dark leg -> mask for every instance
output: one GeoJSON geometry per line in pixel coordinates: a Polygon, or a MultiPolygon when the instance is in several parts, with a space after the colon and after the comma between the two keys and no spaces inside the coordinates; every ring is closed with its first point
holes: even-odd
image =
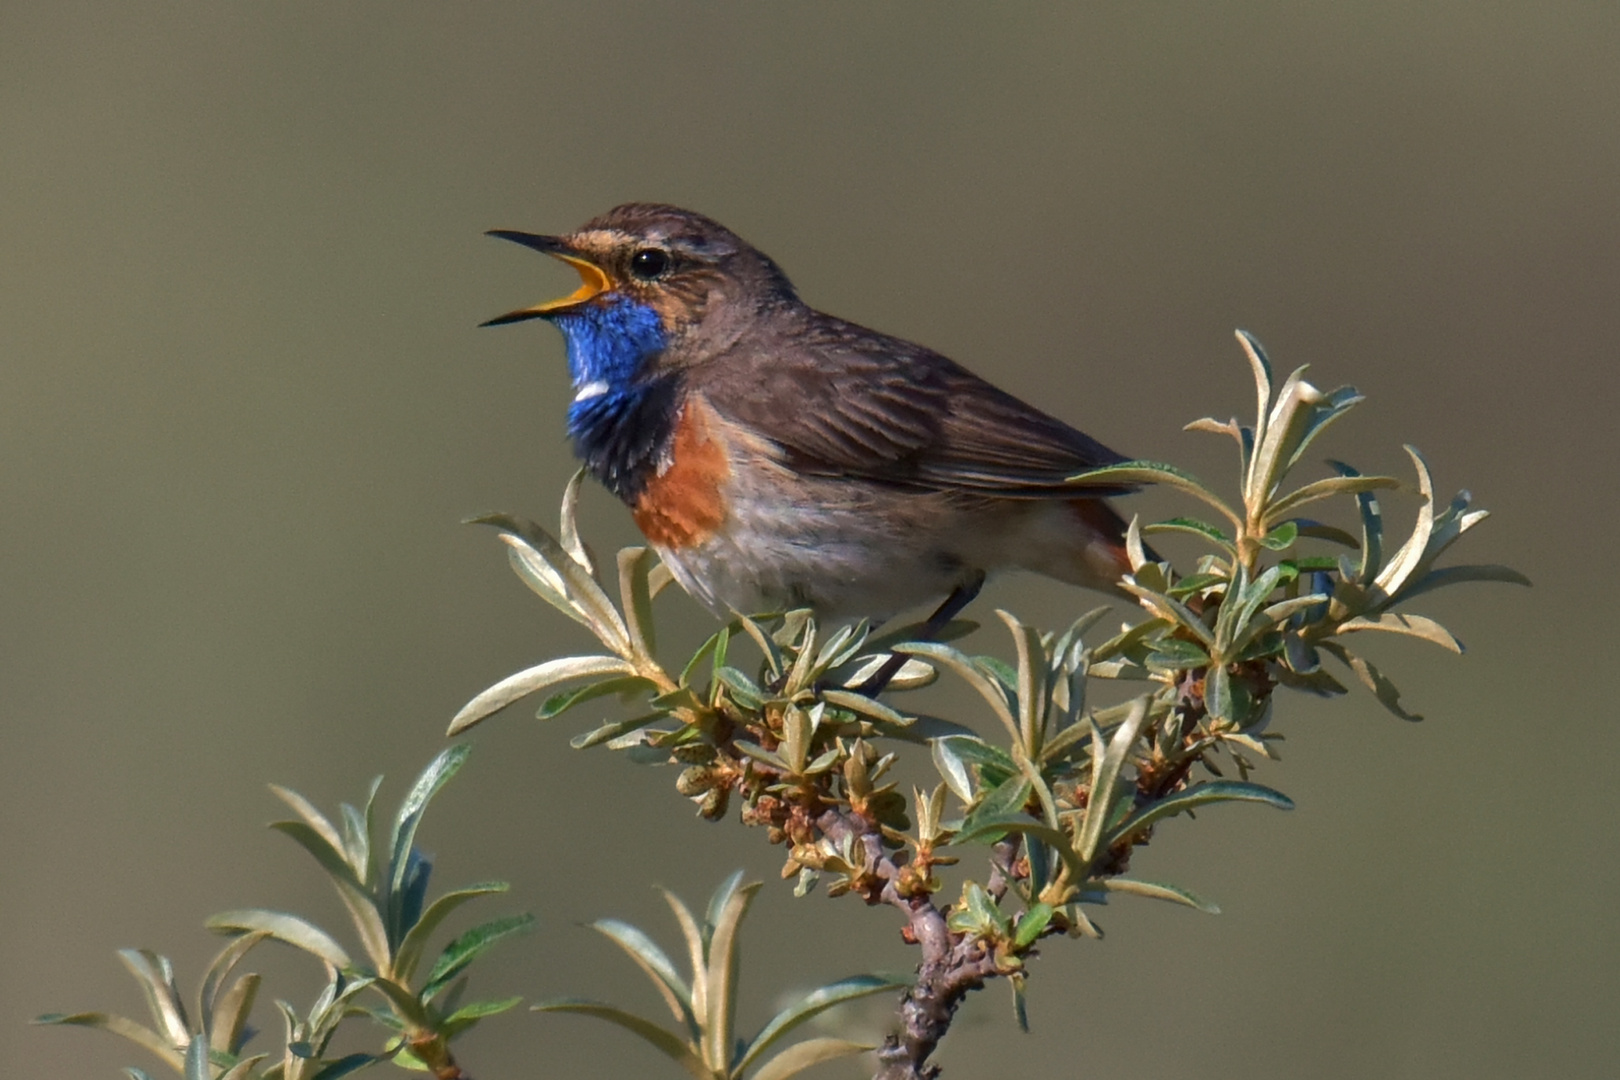
{"type": "MultiPolygon", "coordinates": [[[[984,571],[979,571],[968,581],[954,589],[924,625],[918,640],[930,641],[940,632],[978,595],[985,581],[984,571]]],[[[902,654],[895,653],[870,677],[857,688],[856,692],[875,699],[901,669],[908,658],[902,654]]]]}

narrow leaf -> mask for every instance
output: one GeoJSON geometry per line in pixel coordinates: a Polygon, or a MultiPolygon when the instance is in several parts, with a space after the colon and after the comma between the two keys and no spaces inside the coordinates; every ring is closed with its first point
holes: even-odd
{"type": "Polygon", "coordinates": [[[598,1002],[572,998],[547,1001],[532,1006],[532,1011],[575,1013],[592,1016],[615,1024],[635,1034],[681,1066],[696,1080],[715,1080],[715,1077],[692,1047],[675,1034],[651,1021],[613,1006],[598,1002]]]}
{"type": "Polygon", "coordinates": [[[697,1018],[692,1011],[690,990],[665,952],[637,927],[618,920],[605,919],[590,923],[591,928],[606,936],[626,952],[656,986],[675,1019],[686,1027],[691,1037],[696,1040],[700,1032],[697,1018]]]}
{"type": "Polygon", "coordinates": [[[756,1036],[743,1053],[734,1070],[739,1075],[749,1069],[762,1054],[789,1032],[831,1008],[848,1001],[909,986],[909,982],[872,975],[861,975],[844,979],[818,988],[778,1012],[756,1036]]]}
{"type": "Polygon", "coordinates": [[[428,906],[405,935],[398,948],[393,967],[393,976],[409,984],[413,977],[428,940],[448,916],[468,901],[479,897],[504,893],[510,888],[506,882],[486,882],[472,885],[441,895],[428,906]]]}
{"type": "Polygon", "coordinates": [[[624,612],[630,644],[636,655],[650,661],[656,652],[656,638],[651,606],[650,573],[657,559],[650,549],[642,547],[627,547],[618,553],[620,599],[624,612]]]}
{"type": "Polygon", "coordinates": [[[751,1080],[786,1080],[819,1063],[841,1057],[865,1052],[875,1048],[873,1044],[856,1042],[834,1037],[820,1037],[800,1042],[782,1051],[765,1064],[751,1080]]]}
{"type": "MultiPolygon", "coordinates": [[[[1084,817],[1074,846],[1082,863],[1089,866],[1095,858],[1102,835],[1117,795],[1118,780],[1131,749],[1147,720],[1149,701],[1139,697],[1133,704],[1130,714],[1114,733],[1103,753],[1099,755],[1094,751],[1090,793],[1084,817]]],[[[1094,734],[1094,739],[1100,739],[1100,734],[1094,734]]]]}
{"type": "Polygon", "coordinates": [[[711,913],[710,922],[713,932],[708,951],[707,978],[707,1022],[704,1026],[705,1057],[716,1069],[727,1069],[731,1063],[736,1009],[738,1001],[737,983],[739,960],[737,948],[738,929],[762,883],[754,882],[739,886],[727,896],[724,906],[717,914],[711,913]]]}
{"type": "Polygon", "coordinates": [[[1422,616],[1386,612],[1377,616],[1353,618],[1339,625],[1338,632],[1343,633],[1372,630],[1396,633],[1426,640],[1460,654],[1464,651],[1463,645],[1436,621],[1422,616]]]}
{"type": "Polygon", "coordinates": [[[430,973],[420,995],[422,1001],[430,1001],[447,986],[452,979],[469,965],[480,955],[502,939],[531,930],[536,920],[532,914],[525,913],[492,920],[464,932],[446,946],[430,973]]]}
{"type": "Polygon", "coordinates": [[[1358,494],[1378,490],[1395,489],[1400,487],[1400,481],[1392,477],[1356,474],[1331,477],[1308,483],[1271,503],[1267,509],[1265,524],[1268,529],[1276,526],[1301,507],[1310,503],[1342,494],[1358,494]]]}
{"type": "Polygon", "coordinates": [[[1105,846],[1111,846],[1165,818],[1191,810],[1204,805],[1229,801],[1242,801],[1262,803],[1286,810],[1295,808],[1292,800],[1281,793],[1258,784],[1227,780],[1217,780],[1198,784],[1158,800],[1138,810],[1110,834],[1105,846]]]}
{"type": "Polygon", "coordinates": [[[70,1014],[55,1013],[38,1016],[31,1022],[38,1025],[63,1025],[87,1027],[102,1030],[117,1035],[138,1045],[158,1056],[178,1072],[183,1068],[183,1055],[154,1030],[144,1025],[119,1015],[96,1012],[82,1012],[70,1014]]]}
{"type": "Polygon", "coordinates": [[[245,909],[219,913],[208,919],[205,924],[211,930],[230,933],[259,933],[303,950],[341,970],[353,968],[351,959],[338,943],[318,927],[296,915],[260,909],[245,909]]]}
{"type": "Polygon", "coordinates": [[[1148,461],[1129,461],[1120,464],[1089,471],[1070,478],[1072,483],[1097,484],[1117,483],[1132,484],[1157,484],[1175,488],[1195,497],[1218,511],[1236,528],[1241,528],[1242,518],[1222,500],[1191,475],[1169,465],[1148,461]]]}
{"type": "Polygon", "coordinates": [[[635,674],[633,666],[624,659],[605,655],[553,659],[520,672],[501,680],[476,696],[461,709],[452,720],[447,735],[454,737],[518,699],[560,683],[576,679],[615,675],[622,676],[635,674]]]}
{"type": "Polygon", "coordinates": [[[895,645],[895,652],[923,656],[952,669],[986,700],[1013,739],[1019,739],[1019,724],[1010,709],[1006,694],[1000,682],[990,677],[967,655],[952,647],[930,642],[910,642],[895,645]]]}
{"type": "Polygon", "coordinates": [[[291,838],[308,852],[321,866],[334,886],[347,910],[369,960],[376,970],[381,971],[388,967],[391,950],[385,925],[372,897],[358,879],[343,853],[332,849],[316,831],[303,822],[283,821],[274,823],[269,827],[291,838]]]}
{"type": "Polygon", "coordinates": [[[1119,877],[1111,877],[1087,882],[1087,888],[1099,888],[1108,892],[1119,892],[1172,902],[1193,908],[1209,914],[1221,914],[1218,906],[1190,891],[1179,887],[1119,877]]]}
{"type": "Polygon", "coordinates": [[[581,567],[594,576],[596,572],[588,550],[579,535],[577,527],[577,510],[580,491],[587,469],[582,467],[575,472],[566,485],[561,505],[559,528],[561,546],[581,567]]]}

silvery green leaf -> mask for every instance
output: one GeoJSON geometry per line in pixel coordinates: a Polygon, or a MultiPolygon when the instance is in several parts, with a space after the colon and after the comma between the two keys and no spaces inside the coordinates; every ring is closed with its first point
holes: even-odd
{"type": "Polygon", "coordinates": [[[1119,585],[1137,598],[1166,624],[1183,628],[1191,632],[1209,647],[1214,648],[1216,638],[1200,617],[1180,601],[1166,594],[1148,589],[1139,585],[1129,576],[1120,581],[1119,585]]]}
{"type": "Polygon", "coordinates": [[[353,968],[353,964],[348,955],[337,942],[323,931],[299,916],[262,909],[245,909],[218,913],[204,923],[210,929],[224,932],[261,933],[303,950],[341,970],[353,968]]]}
{"type": "MultiPolygon", "coordinates": [[[[205,973],[197,1000],[197,1016],[208,1020],[208,1028],[218,1034],[221,1028],[230,1028],[231,1023],[226,1010],[219,1007],[221,989],[247,952],[266,939],[265,935],[246,934],[232,940],[216,956],[205,973]]],[[[219,1049],[230,1049],[229,1044],[219,1044],[219,1049]]]]}
{"type": "Polygon", "coordinates": [[[613,651],[622,655],[629,651],[628,632],[622,618],[591,572],[582,565],[552,536],[533,522],[505,515],[491,515],[474,520],[503,528],[502,539],[519,557],[519,572],[544,599],[568,613],[571,608],[576,614],[571,616],[583,622],[613,651]],[[566,606],[560,604],[535,582],[562,596],[566,606]]]}
{"type": "Polygon", "coordinates": [[[1323,479],[1308,483],[1270,504],[1267,509],[1265,524],[1270,528],[1281,522],[1304,505],[1341,494],[1360,494],[1377,490],[1400,488],[1400,482],[1393,477],[1349,474],[1323,479]]]}
{"type": "Polygon", "coordinates": [[[869,635],[869,628],[867,620],[863,619],[856,623],[841,627],[821,648],[815,660],[815,671],[822,672],[837,668],[847,662],[864,647],[869,635]]]}
{"type": "Polygon", "coordinates": [[[399,933],[391,940],[398,940],[406,928],[398,922],[416,834],[427,807],[436,794],[456,775],[470,754],[472,746],[464,743],[448,747],[439,753],[418,776],[399,807],[389,837],[388,889],[390,926],[399,933]]]}
{"type": "Polygon", "coordinates": [[[418,963],[429,938],[452,912],[471,899],[507,892],[508,883],[495,881],[475,884],[442,895],[428,905],[416,922],[408,931],[400,944],[393,967],[393,976],[408,983],[413,977],[418,963]]]}
{"type": "Polygon", "coordinates": [[[1193,476],[1169,465],[1148,461],[1129,461],[1123,463],[1094,470],[1070,478],[1071,483],[1091,485],[1124,484],[1156,484],[1175,488],[1200,500],[1219,511],[1235,528],[1241,527],[1242,519],[1237,513],[1193,476]]]}
{"type": "Polygon", "coordinates": [[[1132,814],[1110,834],[1104,846],[1110,847],[1134,833],[1149,827],[1161,820],[1202,806],[1219,802],[1236,801],[1258,802],[1281,809],[1294,809],[1293,801],[1281,793],[1258,784],[1227,780],[1216,780],[1193,785],[1181,791],[1157,800],[1132,814]]]}
{"type": "Polygon", "coordinates": [[[522,1002],[521,995],[503,999],[473,1002],[455,1009],[443,1022],[443,1030],[447,1038],[452,1038],[469,1029],[482,1019],[506,1012],[522,1002]]]}
{"type": "Polygon", "coordinates": [[[783,686],[783,696],[792,696],[810,687],[815,677],[815,661],[818,629],[813,619],[806,621],[802,639],[799,640],[795,657],[783,686]]]}
{"type": "MultiPolygon", "coordinates": [[[[908,659],[889,682],[887,691],[900,691],[920,688],[931,684],[938,679],[938,672],[934,667],[920,660],[908,659]]],[[[838,682],[842,687],[852,689],[862,686],[888,662],[889,654],[859,657],[852,665],[846,666],[847,675],[839,673],[838,682]]]]}
{"type": "Polygon", "coordinates": [[[818,988],[779,1011],[750,1042],[733,1068],[734,1074],[740,1076],[756,1062],[762,1054],[789,1032],[831,1008],[843,1003],[875,994],[902,988],[909,984],[905,981],[871,975],[861,975],[844,979],[818,988]]]}
{"type": "Polygon", "coordinates": [[[550,1000],[533,1005],[531,1010],[539,1012],[567,1012],[593,1016],[615,1024],[635,1034],[681,1066],[696,1080],[714,1080],[714,1074],[691,1046],[679,1036],[651,1021],[613,1006],[588,1000],[567,998],[550,1000]]]}
{"type": "Polygon", "coordinates": [[[1396,595],[1428,552],[1435,521],[1434,506],[1435,499],[1431,476],[1425,460],[1414,447],[1407,444],[1405,448],[1418,474],[1420,494],[1422,498],[1413,530],[1404,544],[1395,552],[1390,561],[1376,576],[1373,583],[1386,595],[1396,595]]]}
{"type": "Polygon", "coordinates": [[[834,1037],[818,1037],[799,1042],[777,1054],[756,1073],[751,1080],[789,1080],[806,1069],[822,1062],[845,1056],[862,1053],[875,1048],[872,1044],[857,1042],[834,1037]]]}
{"type": "Polygon", "coordinates": [[[1055,913],[1053,906],[1042,902],[1033,903],[1019,918],[1014,931],[1012,943],[1017,949],[1026,949],[1037,941],[1050,923],[1055,913]]]}
{"type": "Polygon", "coordinates": [[[964,820],[960,831],[963,837],[977,834],[984,823],[992,822],[997,824],[1025,813],[1025,807],[1032,794],[1032,785],[1027,776],[1020,773],[982,793],[981,799],[964,820]]]}
{"type": "Polygon", "coordinates": [[[1145,698],[1138,698],[1132,703],[1129,715],[1118,727],[1100,755],[1095,750],[1102,745],[1100,731],[1093,731],[1093,756],[1089,799],[1074,845],[1081,862],[1089,866],[1099,850],[1099,843],[1118,794],[1119,777],[1131,750],[1147,719],[1149,701],[1145,698]]]}
{"type": "Polygon", "coordinates": [[[1148,648],[1141,643],[1146,639],[1177,624],[1177,619],[1153,618],[1138,624],[1126,627],[1114,637],[1092,649],[1092,670],[1095,675],[1099,662],[1121,656],[1129,658],[1133,650],[1139,650],[1144,657],[1148,648]]]}
{"type": "Polygon", "coordinates": [[[580,490],[587,470],[583,466],[575,472],[566,485],[561,505],[559,534],[562,548],[587,572],[595,576],[596,570],[588,550],[579,535],[577,527],[577,509],[580,490]]]}
{"type": "Polygon", "coordinates": [[[191,1035],[190,1026],[174,980],[172,965],[166,958],[146,949],[119,949],[117,956],[135,978],[153,1016],[171,1044],[177,1048],[187,1045],[191,1035]]]}
{"type": "Polygon", "coordinates": [[[705,658],[716,653],[721,653],[720,663],[724,664],[723,645],[729,638],[731,626],[726,626],[706,639],[683,668],[677,681],[680,686],[684,687],[690,684],[698,667],[705,658]]]}
{"type": "Polygon", "coordinates": [[[491,920],[465,931],[446,946],[430,972],[419,997],[424,1002],[430,1001],[447,987],[453,979],[480,955],[499,941],[515,934],[526,932],[534,926],[535,916],[525,913],[491,920]]]}
{"type": "Polygon", "coordinates": [[[390,948],[386,927],[372,897],[355,875],[353,869],[340,851],[333,850],[316,831],[303,822],[283,821],[274,823],[269,827],[289,837],[313,857],[326,873],[337,891],[350,917],[372,966],[378,970],[386,970],[389,964],[390,948]]]}
{"type": "Polygon", "coordinates": [[[1357,617],[1340,624],[1338,628],[1339,633],[1374,630],[1396,633],[1415,637],[1432,642],[1459,654],[1464,651],[1464,646],[1436,621],[1422,616],[1386,612],[1372,617],[1357,617]]]}
{"type": "Polygon", "coordinates": [[[627,547],[619,552],[617,557],[620,597],[624,612],[628,640],[634,655],[649,662],[656,653],[656,636],[651,606],[650,573],[657,560],[650,549],[643,547],[627,547]]]}
{"type": "Polygon", "coordinates": [[[1256,445],[1244,486],[1245,505],[1250,515],[1261,519],[1263,508],[1286,473],[1289,462],[1310,424],[1317,407],[1324,401],[1324,394],[1302,378],[1306,367],[1302,366],[1293,371],[1278,389],[1274,403],[1261,428],[1257,428],[1256,445]]]}
{"type": "Polygon", "coordinates": [[[763,882],[752,882],[719,891],[712,899],[708,923],[712,930],[707,947],[706,996],[706,1019],[702,1019],[704,1056],[712,1066],[723,1069],[732,1061],[736,1009],[738,1002],[738,965],[737,938],[740,925],[763,882]]]}
{"type": "Polygon", "coordinates": [[[1292,521],[1283,521],[1274,527],[1270,528],[1266,536],[1260,539],[1261,546],[1269,550],[1278,551],[1284,550],[1296,543],[1298,536],[1298,526],[1292,521]]]}
{"type": "Polygon", "coordinates": [[[1211,914],[1221,914],[1218,906],[1190,891],[1179,887],[1119,877],[1111,877],[1087,882],[1087,889],[1099,889],[1106,892],[1118,892],[1164,900],[1190,907],[1211,914]]]}
{"type": "Polygon", "coordinates": [[[35,1017],[31,1023],[39,1025],[65,1025],[87,1027],[102,1030],[122,1037],[157,1055],[178,1072],[183,1068],[183,1056],[169,1042],[151,1028],[119,1015],[96,1012],[81,1012],[71,1014],[51,1013],[35,1017]]]}
{"type": "Polygon", "coordinates": [[[1017,727],[1019,743],[1026,757],[1039,757],[1046,727],[1047,685],[1046,659],[1038,631],[1020,621],[1008,611],[998,609],[996,613],[1007,626],[1014,639],[1018,663],[1015,674],[1016,682],[1017,727]]]}
{"type": "Polygon", "coordinates": [[[1133,515],[1128,525],[1125,537],[1125,547],[1128,566],[1131,572],[1139,574],[1149,562],[1142,539],[1142,527],[1139,517],[1133,515]]]}
{"type": "MultiPolygon", "coordinates": [[[[288,805],[327,844],[334,853],[343,853],[346,847],[344,839],[332,822],[321,813],[317,808],[298,792],[275,784],[269,784],[269,789],[274,795],[288,805]]],[[[357,875],[360,869],[356,868],[357,875]]]]}
{"type": "Polygon", "coordinates": [[[738,704],[749,710],[757,710],[765,703],[764,691],[742,672],[734,667],[727,666],[716,669],[715,674],[716,679],[727,687],[738,704]]]}
{"type": "Polygon", "coordinates": [[[1141,530],[1145,534],[1181,533],[1192,535],[1215,545],[1229,555],[1235,554],[1235,548],[1228,536],[1218,528],[1200,520],[1184,517],[1177,517],[1165,521],[1147,525],[1141,530]]]}
{"type": "Polygon", "coordinates": [[[739,613],[737,617],[742,628],[760,649],[763,655],[770,677],[774,679],[781,676],[785,668],[785,661],[779,645],[757,620],[739,613]]]}
{"type": "Polygon", "coordinates": [[[626,676],[621,678],[611,678],[554,694],[544,700],[536,713],[536,718],[543,721],[553,719],[577,705],[609,695],[626,695],[637,692],[648,693],[657,690],[657,684],[651,680],[640,676],[626,676]]]}
{"type": "Polygon", "coordinates": [[[1250,365],[1256,386],[1257,402],[1257,425],[1253,432],[1253,439],[1257,442],[1266,436],[1265,426],[1271,401],[1272,383],[1272,370],[1268,358],[1258,340],[1248,332],[1238,329],[1235,333],[1250,365]]]}
{"type": "Polygon", "coordinates": [[[982,667],[972,658],[952,647],[933,642],[907,642],[894,646],[896,652],[926,657],[954,671],[985,699],[1014,740],[1019,738],[1018,723],[1011,710],[1007,692],[1001,682],[987,675],[982,667]]]}
{"type": "Polygon", "coordinates": [[[452,720],[447,735],[455,736],[517,700],[563,682],[584,678],[633,675],[636,671],[629,662],[619,657],[602,655],[554,659],[509,676],[483,691],[465,705],[452,720]]]}
{"type": "Polygon", "coordinates": [[[1246,647],[1261,635],[1281,625],[1292,616],[1327,603],[1329,596],[1321,593],[1312,593],[1302,596],[1289,598],[1275,602],[1261,611],[1251,614],[1246,625],[1227,646],[1226,653],[1230,660],[1237,661],[1250,658],[1245,654],[1246,647]]]}
{"type": "Polygon", "coordinates": [[[1168,670],[1191,669],[1206,666],[1210,663],[1210,657],[1206,650],[1191,642],[1174,638],[1160,638],[1153,642],[1153,650],[1147,659],[1150,666],[1168,670]]]}
{"type": "MultiPolygon", "coordinates": [[[[570,738],[570,746],[574,749],[587,749],[605,743],[612,749],[627,748],[618,744],[620,740],[666,718],[668,713],[659,712],[633,718],[608,723],[570,738]]],[[[657,761],[661,763],[667,759],[667,752],[659,755],[657,761]]]]}
{"type": "Polygon", "coordinates": [[[859,693],[842,690],[826,690],[821,692],[820,697],[829,704],[873,719],[896,728],[903,728],[911,725],[915,721],[878,700],[859,693]]]}
{"type": "Polygon", "coordinates": [[[936,768],[951,791],[964,805],[972,805],[976,797],[972,776],[967,764],[955,750],[955,738],[948,737],[931,740],[931,752],[936,768]]]}
{"type": "Polygon", "coordinates": [[[666,953],[642,931],[636,927],[618,920],[602,919],[588,925],[610,939],[629,955],[655,985],[675,1019],[685,1027],[693,1041],[700,1037],[699,1022],[692,1010],[691,991],[666,953]]]}

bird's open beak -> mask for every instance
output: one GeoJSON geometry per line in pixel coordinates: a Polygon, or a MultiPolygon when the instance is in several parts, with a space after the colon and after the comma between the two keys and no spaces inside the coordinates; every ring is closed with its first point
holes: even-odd
{"type": "Polygon", "coordinates": [[[571,265],[579,273],[582,284],[576,291],[568,296],[504,314],[484,322],[481,326],[500,325],[544,317],[585,303],[610,289],[611,285],[605,273],[593,263],[577,254],[562,238],[507,230],[492,230],[485,234],[517,243],[545,253],[571,265]]]}

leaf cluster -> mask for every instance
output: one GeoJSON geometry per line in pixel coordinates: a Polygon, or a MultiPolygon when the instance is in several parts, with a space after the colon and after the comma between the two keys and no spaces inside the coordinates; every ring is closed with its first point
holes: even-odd
{"type": "Polygon", "coordinates": [[[578,1013],[609,1021],[645,1040],[697,1080],[785,1080],[820,1062],[873,1049],[871,1045],[834,1037],[807,1038],[767,1055],[787,1034],[836,1005],[905,986],[905,982],[871,975],[855,976],[817,988],[781,1009],[751,1040],[736,1037],[734,1020],[739,996],[739,930],[761,883],[742,884],[739,870],[715,890],[701,922],[679,897],[664,889],[664,896],[681,929],[691,973],[683,978],[671,958],[640,929],[618,920],[604,919],[590,924],[629,955],[656,988],[674,1018],[674,1029],[606,1003],[569,998],[542,1002],[532,1007],[538,1011],[578,1013]]]}
{"type": "MultiPolygon", "coordinates": [[[[504,882],[488,882],[462,887],[427,901],[432,865],[414,840],[429,803],[465,762],[469,746],[449,746],[420,774],[386,830],[375,821],[375,800],[382,778],[374,780],[361,807],[342,804],[339,826],[294,790],[271,788],[298,816],[270,826],[293,839],[316,860],[341,897],[364,957],[357,961],[332,935],[300,915],[263,909],[230,910],[208,919],[209,928],[233,936],[205,973],[193,1013],[185,1009],[168,959],[144,950],[123,950],[119,955],[140,985],[154,1020],[151,1026],[106,1013],[48,1014],[35,1022],[85,1026],[111,1031],[151,1051],[188,1080],[335,1080],[372,1064],[388,1060],[445,1077],[461,1076],[448,1044],[486,1018],[518,1005],[520,998],[463,1003],[469,966],[498,941],[531,928],[532,915],[515,915],[488,921],[462,932],[442,948],[424,976],[419,973],[432,937],[465,902],[508,890],[504,882]],[[254,1033],[247,1023],[261,980],[257,973],[230,978],[251,948],[272,939],[294,947],[321,962],[328,980],[307,1013],[282,1000],[275,1003],[285,1022],[284,1051],[278,1056],[246,1053],[245,1044],[254,1033]],[[328,1057],[328,1048],[342,1023],[353,1018],[370,1019],[387,1032],[387,1044],[379,1051],[328,1057]]],[[[134,1080],[147,1080],[141,1069],[128,1069],[134,1080]]]]}

